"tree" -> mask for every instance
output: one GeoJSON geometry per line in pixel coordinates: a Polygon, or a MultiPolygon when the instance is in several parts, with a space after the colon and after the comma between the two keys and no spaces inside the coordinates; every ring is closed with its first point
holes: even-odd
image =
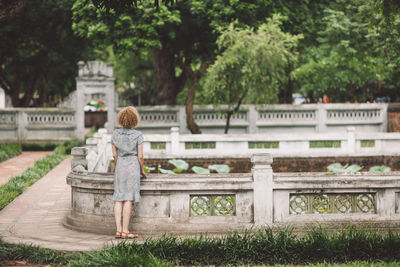
{"type": "Polygon", "coordinates": [[[77,62],[87,57],[87,42],[81,38],[76,37],[72,32],[71,9],[73,2],[67,0],[57,1],[27,1],[25,9],[4,21],[0,30],[0,85],[11,98],[13,106],[49,105],[49,101],[54,103],[54,96],[66,96],[70,91],[75,89],[75,79],[78,71],[77,62]]]}
{"type": "Polygon", "coordinates": [[[297,60],[296,48],[298,41],[302,36],[285,33],[280,29],[281,19],[280,15],[275,15],[265,23],[261,25],[255,32],[249,27],[241,28],[232,23],[227,29],[223,31],[217,42],[219,48],[223,52],[209,68],[205,77],[205,89],[207,93],[209,101],[216,104],[227,104],[228,108],[226,112],[227,119],[224,133],[228,133],[230,123],[230,119],[233,114],[239,111],[241,104],[245,101],[249,101],[253,103],[267,103],[276,102],[279,89],[279,80],[288,79],[285,69],[287,65],[295,63],[297,60]]]}
{"type": "MultiPolygon", "coordinates": [[[[392,58],[387,54],[385,45],[387,41],[385,36],[376,26],[372,27],[368,22],[374,11],[371,7],[362,1],[355,0],[342,5],[339,0],[335,9],[326,9],[323,16],[324,29],[318,32],[317,45],[309,48],[302,54],[305,62],[294,72],[296,80],[301,86],[301,92],[313,99],[321,98],[326,94],[333,102],[358,101],[362,102],[372,101],[379,95],[390,95],[394,92],[390,88],[393,81],[394,62],[398,62],[398,55],[393,57],[393,52],[391,52],[392,58]]],[[[389,40],[393,46],[396,41],[389,40]]],[[[398,48],[394,53],[398,54],[398,48]]]]}

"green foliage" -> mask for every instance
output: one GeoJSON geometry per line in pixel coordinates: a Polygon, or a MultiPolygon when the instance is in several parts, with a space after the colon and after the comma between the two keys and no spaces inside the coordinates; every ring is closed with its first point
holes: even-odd
{"type": "Polygon", "coordinates": [[[82,141],[78,139],[71,139],[73,140],[66,141],[63,145],[65,148],[65,154],[71,154],[71,151],[73,147],[79,147],[83,145],[82,141]]]}
{"type": "Polygon", "coordinates": [[[0,85],[11,98],[14,106],[47,105],[55,105],[59,98],[65,96],[75,88],[75,80],[78,68],[76,63],[80,60],[84,60],[89,56],[88,47],[88,42],[81,38],[74,35],[71,28],[72,24],[71,17],[72,0],[44,1],[37,1],[26,1],[26,7],[20,12],[2,22],[0,29],[0,56],[1,60],[0,67],[0,85]],[[19,94],[24,94],[21,100],[19,94]]]}
{"type": "Polygon", "coordinates": [[[189,168],[189,164],[185,161],[181,159],[172,159],[168,160],[168,162],[169,163],[175,166],[177,172],[181,172],[188,169],[189,168]]]}
{"type": "Polygon", "coordinates": [[[143,170],[144,170],[145,173],[148,173],[155,170],[157,168],[153,167],[144,166],[143,170]]]}
{"type": "Polygon", "coordinates": [[[372,166],[369,170],[368,172],[390,172],[391,170],[391,168],[386,166],[372,166]]]}
{"type": "Polygon", "coordinates": [[[95,266],[108,266],[123,267],[127,266],[154,267],[162,267],[173,266],[169,263],[154,257],[151,253],[144,251],[138,251],[135,246],[133,246],[128,243],[122,242],[117,245],[113,246],[108,246],[101,250],[98,250],[82,253],[76,256],[70,261],[69,260],[68,266],[73,267],[88,266],[86,267],[95,266]]]}
{"type": "Polygon", "coordinates": [[[16,156],[22,153],[22,149],[20,144],[0,144],[0,162],[4,161],[8,159],[16,156]]]}
{"type": "Polygon", "coordinates": [[[347,163],[344,167],[341,163],[336,162],[338,163],[333,163],[327,166],[328,172],[357,172],[361,171],[363,167],[359,166],[360,165],[354,164],[350,165],[350,167],[347,163]]]}
{"type": "Polygon", "coordinates": [[[27,261],[31,263],[42,264],[59,264],[66,265],[68,261],[68,257],[66,257],[65,253],[56,251],[54,250],[46,249],[35,246],[23,244],[13,245],[9,245],[5,243],[0,239],[0,264],[5,260],[23,260],[27,261]]]}
{"type": "Polygon", "coordinates": [[[280,81],[289,79],[285,71],[288,64],[294,64],[297,60],[297,54],[295,49],[299,40],[302,36],[283,32],[280,28],[282,21],[282,16],[275,15],[271,18],[267,19],[267,23],[261,24],[256,31],[248,27],[240,27],[235,23],[231,23],[227,28],[222,30],[217,42],[219,48],[222,52],[216,59],[213,65],[209,67],[205,80],[204,88],[208,101],[215,104],[228,104],[227,128],[229,125],[230,114],[238,112],[242,102],[261,103],[272,103],[277,101],[280,81]]]}
{"type": "Polygon", "coordinates": [[[229,173],[230,171],[229,166],[225,164],[213,164],[215,165],[210,165],[209,164],[208,169],[216,171],[218,173],[229,173]]]}
{"type": "Polygon", "coordinates": [[[297,237],[290,228],[279,229],[263,228],[252,231],[244,230],[240,232],[235,232],[219,237],[211,237],[204,234],[194,238],[185,238],[172,235],[165,235],[157,239],[148,239],[143,242],[121,243],[98,250],[68,254],[26,245],[8,245],[0,240],[0,262],[7,259],[19,259],[41,264],[59,264],[71,266],[163,266],[182,265],[186,266],[195,265],[236,265],[249,264],[253,265],[270,264],[296,264],[325,263],[317,266],[326,266],[330,263],[351,263],[351,266],[359,266],[356,261],[362,261],[370,263],[381,261],[390,262],[399,261],[400,235],[389,230],[384,234],[374,231],[354,226],[336,230],[332,230],[316,227],[297,237]]]}
{"type": "Polygon", "coordinates": [[[50,144],[52,143],[47,144],[29,143],[25,143],[21,144],[23,152],[24,151],[50,151],[54,150],[57,146],[57,144],[50,144]]]}
{"type": "Polygon", "coordinates": [[[376,13],[370,3],[358,0],[346,1],[339,0],[332,3],[330,7],[325,8],[321,22],[323,26],[316,34],[315,38],[317,45],[306,48],[301,54],[303,63],[294,73],[294,77],[299,85],[301,93],[309,97],[312,101],[316,101],[325,95],[329,97],[331,102],[344,102],[349,101],[358,102],[373,101],[378,97],[387,96],[391,97],[393,102],[397,97],[395,88],[399,83],[397,65],[399,61],[398,51],[400,40],[396,26],[389,38],[382,30],[382,21],[376,13]],[[375,19],[374,24],[369,22],[375,19]]]}
{"type": "Polygon", "coordinates": [[[197,166],[193,166],[192,169],[193,172],[199,174],[210,174],[210,170],[202,167],[197,166]]]}
{"type": "Polygon", "coordinates": [[[175,174],[175,172],[171,170],[164,169],[159,167],[158,170],[161,172],[159,173],[166,174],[175,174]]]}

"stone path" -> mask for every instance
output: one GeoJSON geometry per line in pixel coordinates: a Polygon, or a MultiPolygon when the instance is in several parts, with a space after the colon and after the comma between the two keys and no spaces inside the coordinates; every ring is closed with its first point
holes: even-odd
{"type": "Polygon", "coordinates": [[[6,183],[11,178],[24,172],[27,168],[32,167],[37,160],[39,160],[52,153],[51,151],[40,151],[36,152],[23,152],[17,156],[0,163],[0,186],[6,183]]]}
{"type": "Polygon", "coordinates": [[[69,230],[63,227],[62,223],[65,213],[69,210],[70,204],[70,186],[66,184],[66,176],[70,170],[71,159],[66,159],[41,179],[33,185],[0,212],[0,235],[6,243],[26,243],[36,245],[47,248],[66,251],[79,251],[90,250],[100,248],[106,243],[111,243],[115,241],[112,236],[98,235],[85,233],[69,230]]]}

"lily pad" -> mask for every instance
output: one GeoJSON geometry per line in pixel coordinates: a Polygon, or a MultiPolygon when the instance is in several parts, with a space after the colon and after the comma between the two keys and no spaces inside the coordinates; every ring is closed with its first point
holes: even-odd
{"type": "Polygon", "coordinates": [[[369,171],[370,172],[390,172],[391,170],[391,168],[386,166],[374,166],[370,168],[369,171]]]}
{"type": "Polygon", "coordinates": [[[174,174],[174,172],[170,170],[159,168],[157,169],[161,172],[159,173],[166,174],[174,174]]]}
{"type": "Polygon", "coordinates": [[[182,170],[188,170],[189,166],[189,165],[186,161],[179,159],[170,159],[168,162],[173,165],[175,166],[175,168],[182,170]]]}
{"type": "Polygon", "coordinates": [[[218,173],[229,173],[230,171],[229,166],[225,164],[213,164],[215,165],[210,165],[209,164],[208,169],[213,170],[214,170],[218,173]]]}
{"type": "Polygon", "coordinates": [[[197,166],[193,166],[192,168],[193,172],[197,173],[198,174],[210,174],[210,170],[202,167],[197,166]]]}

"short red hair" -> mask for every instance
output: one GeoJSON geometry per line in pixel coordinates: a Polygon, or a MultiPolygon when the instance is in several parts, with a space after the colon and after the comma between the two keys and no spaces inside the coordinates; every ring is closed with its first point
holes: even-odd
{"type": "Polygon", "coordinates": [[[138,112],[136,108],[132,106],[127,106],[129,107],[126,107],[119,112],[118,117],[117,119],[119,124],[124,128],[127,129],[131,129],[137,126],[140,120],[140,117],[138,112]]]}

